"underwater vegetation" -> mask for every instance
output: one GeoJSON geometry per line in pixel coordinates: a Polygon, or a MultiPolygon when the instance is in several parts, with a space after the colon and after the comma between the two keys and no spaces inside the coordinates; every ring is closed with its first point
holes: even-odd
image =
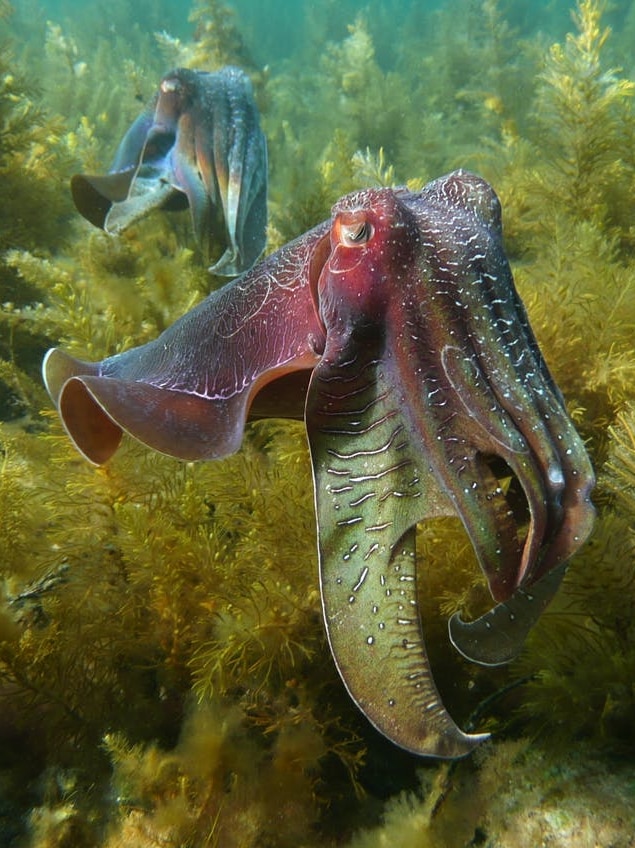
{"type": "Polygon", "coordinates": [[[464,845],[607,844],[627,846],[631,837],[635,637],[633,630],[635,517],[635,187],[632,42],[635,6],[620,3],[622,28],[610,32],[600,0],[579,0],[565,32],[519,25],[502,2],[456,0],[428,13],[414,10],[393,41],[401,46],[391,64],[363,14],[335,33],[327,4],[314,4],[315,50],[257,69],[238,18],[220,2],[195,4],[189,31],[156,36],[130,19],[129,3],[112,4],[113,31],[81,17],[54,22],[0,2],[3,48],[0,54],[0,170],[4,184],[0,232],[0,443],[0,843],[13,846],[464,845]],[[350,705],[330,660],[321,623],[309,461],[300,425],[276,422],[251,426],[242,452],[219,463],[183,463],[149,454],[130,441],[106,468],[90,468],[74,451],[51,410],[39,377],[40,354],[54,342],[80,358],[98,359],[151,340],[207,293],[213,283],[193,250],[187,215],[146,219],[115,240],[93,230],[73,212],[68,186],[71,174],[106,167],[113,149],[166,70],[176,66],[214,69],[231,62],[251,74],[270,150],[269,251],[326,217],[335,199],[353,188],[408,182],[413,188],[460,165],[482,173],[501,196],[507,252],[540,345],[596,466],[598,519],[591,540],[573,560],[560,593],[535,630],[521,659],[505,668],[482,670],[464,663],[447,644],[446,619],[455,610],[476,616],[489,600],[467,539],[455,521],[441,518],[418,529],[427,641],[445,703],[460,722],[496,731],[484,753],[457,766],[425,765],[385,746],[350,705]]]}

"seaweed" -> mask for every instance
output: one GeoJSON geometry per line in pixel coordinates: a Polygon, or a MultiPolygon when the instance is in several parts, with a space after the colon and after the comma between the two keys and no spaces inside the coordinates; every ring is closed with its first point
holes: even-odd
{"type": "Polygon", "coordinates": [[[1,42],[0,61],[0,177],[2,181],[4,199],[0,209],[0,251],[19,246],[29,249],[44,249],[52,247],[65,233],[65,222],[70,211],[70,203],[58,191],[57,174],[68,169],[69,159],[60,143],[64,128],[61,120],[48,114],[39,101],[39,87],[16,66],[11,41],[5,37],[1,42]]]}
{"type": "Polygon", "coordinates": [[[189,21],[195,25],[193,36],[193,41],[187,61],[188,67],[215,70],[225,65],[239,65],[252,72],[256,68],[242,37],[241,33],[236,24],[233,10],[218,0],[196,0],[194,7],[189,16],[189,21]]]}
{"type": "MultiPolygon", "coordinates": [[[[46,112],[40,103],[40,89],[17,64],[13,53],[14,45],[7,36],[3,36],[0,45],[0,178],[3,188],[3,201],[0,205],[0,284],[3,304],[23,306],[36,298],[36,290],[23,284],[5,261],[6,251],[19,248],[44,252],[62,244],[67,237],[66,229],[71,207],[70,200],[59,193],[58,174],[69,168],[72,157],[61,142],[64,130],[62,121],[46,112]]],[[[33,379],[45,344],[32,334],[24,332],[19,322],[12,321],[8,334],[0,336],[0,355],[5,362],[0,374],[0,419],[16,419],[25,414],[29,406],[19,387],[27,378],[19,378],[12,363],[19,363],[33,379]]],[[[0,11],[0,18],[9,19],[13,10],[6,3],[0,11]]]]}
{"type": "Polygon", "coordinates": [[[542,75],[536,107],[537,126],[543,140],[544,153],[548,166],[544,171],[542,190],[545,200],[551,199],[553,208],[567,207],[577,219],[602,224],[609,233],[613,228],[629,226],[632,216],[632,202],[623,187],[633,169],[632,139],[633,135],[633,116],[629,101],[635,92],[635,82],[619,76],[619,69],[606,67],[602,57],[611,31],[601,23],[602,5],[592,0],[582,0],[572,16],[578,33],[568,35],[564,44],[555,44],[549,52],[542,75]]]}

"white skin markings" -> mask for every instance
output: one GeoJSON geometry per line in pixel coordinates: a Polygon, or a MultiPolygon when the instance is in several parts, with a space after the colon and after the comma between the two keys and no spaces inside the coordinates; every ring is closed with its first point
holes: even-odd
{"type": "Polygon", "coordinates": [[[237,285],[242,294],[241,307],[248,303],[250,311],[245,314],[241,314],[241,320],[232,331],[223,332],[221,321],[216,328],[216,333],[220,338],[229,339],[241,332],[245,323],[255,318],[265,307],[276,289],[292,289],[298,285],[303,285],[303,281],[309,279],[308,269],[313,250],[303,246],[300,251],[297,246],[284,257],[284,266],[278,263],[275,274],[268,270],[260,273],[257,277],[246,280],[244,286],[237,285]],[[254,300],[257,294],[259,299],[254,300]]]}

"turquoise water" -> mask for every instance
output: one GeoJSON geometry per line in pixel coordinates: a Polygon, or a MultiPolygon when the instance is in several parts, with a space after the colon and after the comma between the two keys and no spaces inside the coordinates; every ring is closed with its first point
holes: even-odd
{"type": "MultiPolygon", "coordinates": [[[[426,29],[431,15],[447,13],[460,16],[456,23],[458,29],[465,23],[465,13],[480,16],[481,2],[457,3],[434,0],[424,3],[417,0],[372,0],[364,3],[357,0],[281,0],[236,0],[221,5],[235,11],[237,24],[256,60],[262,64],[274,63],[294,55],[298,57],[311,53],[327,40],[340,40],[359,14],[367,21],[382,62],[389,66],[396,62],[403,39],[419,31],[422,52],[426,50],[427,38],[426,29]]],[[[177,37],[187,37],[192,31],[188,20],[188,4],[173,0],[142,0],[138,2],[93,2],[89,6],[79,0],[50,0],[34,3],[29,0],[14,2],[18,14],[44,16],[63,25],[67,21],[70,30],[87,25],[92,36],[114,34],[126,39],[130,25],[139,26],[150,32],[165,30],[177,37]]],[[[571,4],[565,0],[509,0],[494,4],[520,37],[541,33],[547,36],[560,36],[570,26],[571,4]]],[[[622,25],[630,7],[627,2],[611,3],[605,19],[614,28],[622,25]]]]}

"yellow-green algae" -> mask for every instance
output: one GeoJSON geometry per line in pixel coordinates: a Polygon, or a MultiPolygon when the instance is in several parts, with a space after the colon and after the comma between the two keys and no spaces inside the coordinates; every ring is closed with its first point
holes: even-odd
{"type": "Polygon", "coordinates": [[[0,0],[6,41],[0,54],[3,204],[0,213],[1,356],[0,559],[0,843],[24,846],[303,846],[631,845],[635,769],[618,758],[634,753],[635,665],[635,159],[634,82],[614,66],[630,59],[635,5],[623,14],[624,28],[609,37],[600,0],[578,0],[569,34],[552,45],[540,35],[518,37],[496,0],[455,0],[436,13],[411,12],[395,66],[387,71],[378,57],[371,20],[359,15],[341,38],[333,38],[328,3],[312,10],[313,49],[272,69],[256,69],[237,21],[220,2],[200,0],[192,11],[193,36],[188,40],[126,26],[129,3],[109,3],[117,32],[17,13],[0,0]],[[459,720],[495,730],[495,739],[476,758],[454,765],[421,765],[376,737],[349,701],[333,668],[321,625],[309,467],[301,424],[272,422],[251,426],[241,453],[220,463],[182,464],[128,443],[108,466],[95,470],[76,454],[50,409],[36,369],[44,347],[56,342],[80,357],[96,359],[153,338],[213,285],[190,244],[187,218],[155,215],[116,241],[90,229],[70,208],[66,183],[73,170],[103,170],[121,135],[168,66],[182,64],[212,69],[231,60],[253,73],[271,149],[270,250],[322,219],[337,196],[364,184],[421,183],[459,165],[475,168],[492,181],[503,202],[507,246],[535,331],[598,469],[598,521],[593,537],[573,562],[561,593],[535,630],[522,657],[506,669],[481,669],[461,661],[448,646],[444,619],[457,608],[474,615],[488,602],[469,544],[456,521],[436,521],[420,529],[423,604],[434,666],[446,701],[459,720]]]}

